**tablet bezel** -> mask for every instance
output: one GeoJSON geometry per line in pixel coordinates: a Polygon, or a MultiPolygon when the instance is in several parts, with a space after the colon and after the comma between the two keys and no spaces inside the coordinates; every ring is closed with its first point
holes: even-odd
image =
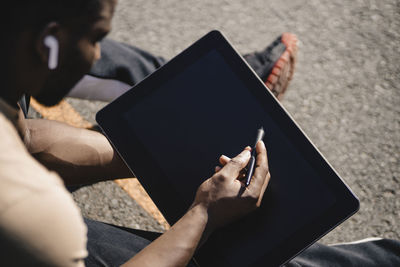
{"type": "MultiPolygon", "coordinates": [[[[257,261],[254,266],[268,260],[268,265],[279,265],[287,261],[356,212],[359,208],[359,202],[357,198],[296,123],[263,83],[221,33],[213,30],[141,82],[97,113],[96,119],[105,134],[129,167],[139,180],[170,224],[174,223],[185,213],[186,209],[192,200],[186,200],[183,204],[178,192],[168,183],[168,179],[162,179],[165,175],[143,145],[125,122],[122,115],[130,108],[133,103],[149,95],[161,85],[178,74],[188,66],[213,49],[218,50],[232,69],[245,83],[251,92],[287,136],[324,180],[335,195],[337,200],[334,206],[317,218],[313,222],[302,228],[280,245],[257,261]],[[146,179],[139,179],[145,175],[146,179]]],[[[199,251],[199,261],[207,266],[215,263],[217,256],[212,254],[216,251],[211,245],[199,251]]],[[[222,258],[219,266],[225,266],[222,258]]]]}

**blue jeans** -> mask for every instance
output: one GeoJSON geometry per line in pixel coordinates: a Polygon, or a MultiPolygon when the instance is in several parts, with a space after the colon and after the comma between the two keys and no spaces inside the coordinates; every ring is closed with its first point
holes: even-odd
{"type": "MultiPolygon", "coordinates": [[[[119,266],[126,262],[155,239],[161,235],[160,233],[144,231],[133,229],[116,226],[88,219],[84,219],[88,229],[88,236],[87,248],[89,255],[85,260],[85,264],[87,267],[92,266],[119,266]]],[[[193,267],[197,266],[192,260],[188,266],[193,267]]]]}
{"type": "MultiPolygon", "coordinates": [[[[395,240],[385,239],[371,241],[354,244],[345,244],[332,246],[328,246],[317,243],[307,249],[284,266],[290,267],[305,266],[385,266],[400,266],[400,242],[395,240]]],[[[95,221],[89,219],[85,219],[88,229],[88,240],[87,247],[89,254],[85,261],[86,266],[119,266],[131,258],[161,234],[115,226],[95,221]]],[[[197,266],[192,260],[188,266],[197,266]]],[[[267,262],[264,266],[269,266],[267,262]]]]}

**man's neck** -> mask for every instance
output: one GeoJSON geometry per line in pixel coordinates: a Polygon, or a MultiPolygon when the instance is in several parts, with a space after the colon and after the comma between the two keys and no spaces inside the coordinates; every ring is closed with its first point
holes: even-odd
{"type": "Polygon", "coordinates": [[[5,79],[3,79],[4,85],[1,90],[0,93],[0,98],[1,98],[9,105],[15,108],[18,108],[18,101],[22,98],[23,94],[22,90],[18,90],[18,86],[14,83],[9,80],[10,77],[5,77],[5,79]]]}
{"type": "Polygon", "coordinates": [[[12,106],[2,98],[0,96],[0,113],[4,114],[14,125],[16,128],[18,123],[19,117],[19,109],[12,106]]]}
{"type": "Polygon", "coordinates": [[[1,108],[0,112],[5,114],[6,116],[12,123],[16,129],[19,135],[24,142],[26,142],[26,138],[29,137],[27,129],[28,129],[24,115],[22,111],[19,107],[16,101],[11,100],[7,100],[1,96],[0,97],[0,104],[1,108]]]}
{"type": "Polygon", "coordinates": [[[0,95],[0,99],[1,98],[9,105],[14,108],[17,108],[18,110],[18,104],[17,104],[19,99],[15,100],[17,99],[14,97],[8,97],[7,95],[5,96],[0,95]]]}

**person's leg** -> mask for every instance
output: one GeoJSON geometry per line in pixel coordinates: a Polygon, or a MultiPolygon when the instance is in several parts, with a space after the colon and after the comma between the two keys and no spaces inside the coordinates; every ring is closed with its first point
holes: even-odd
{"type": "Polygon", "coordinates": [[[282,35],[275,39],[275,41],[262,51],[251,53],[243,56],[245,59],[257,74],[260,78],[279,100],[282,100],[283,96],[287,89],[289,84],[293,77],[297,55],[297,38],[294,34],[288,33],[283,33],[282,35]]]}
{"type": "Polygon", "coordinates": [[[147,76],[166,63],[165,59],[161,57],[155,56],[150,53],[136,47],[123,43],[114,41],[110,39],[104,39],[101,43],[101,59],[95,63],[89,73],[90,75],[101,78],[118,80],[127,84],[132,85],[136,84],[142,80],[147,76]]]}
{"type": "MultiPolygon", "coordinates": [[[[138,48],[122,43],[117,42],[106,38],[101,44],[101,59],[94,65],[89,74],[84,77],[71,91],[68,96],[72,97],[93,100],[111,101],[145,78],[167,61],[161,57],[154,56],[147,52],[138,48]]],[[[264,50],[244,55],[245,59],[272,92],[281,100],[294,73],[297,50],[297,39],[295,35],[289,33],[285,33],[280,36],[264,50]]]]}
{"type": "Polygon", "coordinates": [[[92,220],[84,219],[88,229],[87,240],[87,249],[89,254],[85,261],[85,266],[119,266],[128,260],[151,242],[139,236],[127,234],[127,232],[111,226],[92,220]]]}
{"type": "Polygon", "coordinates": [[[284,266],[290,267],[301,266],[361,266],[365,267],[372,266],[400,266],[400,241],[388,239],[373,238],[349,243],[328,246],[317,243],[307,249],[284,266]]]}
{"type": "MultiPolygon", "coordinates": [[[[92,266],[119,266],[126,262],[154,240],[161,235],[160,233],[143,231],[139,230],[116,226],[100,222],[85,218],[84,220],[88,229],[87,240],[88,238],[87,244],[88,256],[85,260],[85,266],[89,267],[92,266]]],[[[192,261],[187,266],[195,267],[196,265],[192,261]]]]}
{"type": "Polygon", "coordinates": [[[101,43],[101,58],[94,65],[88,74],[83,77],[75,86],[67,96],[84,99],[107,101],[111,101],[145,78],[167,61],[161,57],[154,56],[148,52],[127,44],[114,41],[110,39],[104,39],[101,43]]]}
{"type": "MultiPolygon", "coordinates": [[[[374,239],[372,240],[364,240],[356,242],[329,246],[316,243],[304,251],[284,266],[290,267],[305,266],[400,266],[400,241],[387,239],[374,239]]],[[[88,219],[84,219],[88,229],[88,238],[87,247],[89,254],[85,261],[86,266],[119,266],[130,259],[153,240],[160,235],[155,233],[120,227],[107,224],[88,219]]],[[[196,266],[192,261],[188,266],[196,266]]]]}

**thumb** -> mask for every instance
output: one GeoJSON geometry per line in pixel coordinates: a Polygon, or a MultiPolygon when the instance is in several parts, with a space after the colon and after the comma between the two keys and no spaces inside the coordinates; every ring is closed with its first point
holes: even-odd
{"type": "Polygon", "coordinates": [[[236,179],[238,176],[241,170],[246,167],[249,161],[251,153],[250,152],[247,148],[244,150],[239,154],[235,157],[230,160],[220,171],[219,173],[227,177],[232,177],[232,179],[236,179]]]}

